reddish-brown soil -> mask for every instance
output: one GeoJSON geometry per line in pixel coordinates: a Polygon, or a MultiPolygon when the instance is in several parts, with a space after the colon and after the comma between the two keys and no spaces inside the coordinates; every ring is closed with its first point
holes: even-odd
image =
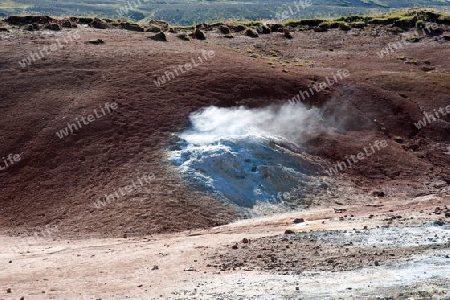
{"type": "MultiPolygon", "coordinates": [[[[56,33],[48,31],[28,32],[18,29],[0,33],[0,106],[1,112],[0,157],[20,153],[21,160],[0,173],[0,230],[9,233],[17,233],[57,224],[61,235],[76,236],[134,236],[209,227],[227,223],[242,216],[242,212],[232,205],[192,190],[181,180],[165,158],[165,152],[174,141],[175,135],[188,125],[188,115],[199,108],[212,105],[257,107],[283,103],[301,90],[306,90],[312,80],[323,80],[339,69],[347,69],[351,75],[326,91],[321,92],[305,101],[307,107],[316,106],[324,111],[325,125],[337,130],[301,137],[309,153],[323,158],[324,167],[328,167],[352,154],[356,154],[376,140],[387,140],[388,146],[374,156],[335,177],[364,194],[396,188],[406,190],[407,195],[418,196],[435,192],[444,197],[448,194],[450,179],[450,155],[445,154],[450,144],[450,114],[419,131],[414,125],[426,113],[450,105],[450,43],[439,37],[425,37],[382,59],[375,54],[389,43],[400,39],[380,26],[343,32],[336,29],[325,32],[295,32],[292,40],[286,40],[281,32],[253,38],[235,33],[235,39],[226,39],[217,31],[208,31],[206,41],[183,41],[174,34],[168,34],[168,43],[149,39],[150,33],[136,33],[114,29],[104,30],[79,26],[80,39],[66,44],[56,51],[24,68],[18,64],[31,53],[64,37],[68,29],[56,33]],[[82,128],[75,134],[59,139],[55,134],[80,116],[86,115],[108,102],[118,104],[117,110],[82,128]],[[100,209],[92,206],[106,195],[127,185],[141,174],[155,174],[155,179],[149,184],[100,209]],[[213,50],[216,56],[158,88],[153,82],[155,78],[200,56],[203,50],[213,50]],[[94,45],[86,42],[102,38],[104,44],[94,45]],[[401,144],[393,140],[395,136],[403,138],[401,144]]],[[[333,199],[324,205],[335,205],[333,199]]]]}

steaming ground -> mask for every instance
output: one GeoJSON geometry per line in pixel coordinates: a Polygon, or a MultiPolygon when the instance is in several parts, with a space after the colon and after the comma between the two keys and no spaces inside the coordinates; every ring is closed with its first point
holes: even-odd
{"type": "MultiPolygon", "coordinates": [[[[303,195],[298,192],[298,187],[316,181],[315,177],[319,175],[320,165],[315,158],[308,155],[302,150],[301,142],[303,133],[314,134],[320,127],[320,113],[316,110],[308,110],[302,105],[285,105],[277,107],[269,107],[257,109],[248,109],[244,107],[222,108],[212,106],[190,114],[191,127],[180,134],[178,148],[170,153],[170,157],[188,182],[197,189],[214,193],[242,207],[252,208],[256,203],[298,203],[303,195]]],[[[328,187],[324,183],[323,188],[328,187]]]]}

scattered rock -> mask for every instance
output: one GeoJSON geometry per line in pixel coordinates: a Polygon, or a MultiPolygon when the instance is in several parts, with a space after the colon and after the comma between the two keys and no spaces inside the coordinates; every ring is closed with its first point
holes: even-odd
{"type": "Polygon", "coordinates": [[[96,45],[103,44],[104,44],[104,41],[101,39],[96,39],[98,40],[93,40],[86,42],[88,43],[96,45]]]}
{"type": "Polygon", "coordinates": [[[110,28],[110,25],[107,23],[97,18],[94,18],[92,22],[89,25],[92,27],[100,29],[105,29],[110,28]]]}
{"type": "Polygon", "coordinates": [[[56,23],[51,23],[45,26],[45,28],[49,30],[58,31],[62,30],[61,29],[60,25],[56,23]]]}
{"type": "Polygon", "coordinates": [[[327,28],[321,27],[315,27],[312,29],[316,32],[326,32],[327,30],[327,28]]]}
{"type": "Polygon", "coordinates": [[[284,37],[288,39],[293,39],[293,37],[291,33],[292,32],[290,32],[287,30],[285,30],[284,33],[284,37]]]}
{"type": "Polygon", "coordinates": [[[39,24],[48,24],[53,22],[56,21],[56,20],[48,16],[8,16],[4,21],[12,25],[24,25],[36,23],[39,24]]]}
{"type": "Polygon", "coordinates": [[[80,17],[82,18],[77,18],[77,22],[80,24],[90,24],[95,20],[92,18],[80,17]]]}
{"type": "Polygon", "coordinates": [[[376,266],[380,266],[380,265],[379,261],[375,261],[374,264],[376,266]]]}
{"type": "Polygon", "coordinates": [[[238,249],[238,245],[236,244],[232,246],[232,249],[238,249]]]}
{"type": "Polygon", "coordinates": [[[148,32],[152,32],[157,33],[162,31],[160,27],[156,25],[152,25],[144,31],[148,32]]]}
{"type": "Polygon", "coordinates": [[[268,25],[272,32],[283,32],[284,30],[284,25],[282,24],[270,24],[268,25]]]}
{"type": "Polygon", "coordinates": [[[221,33],[225,34],[229,34],[231,31],[229,27],[225,25],[220,25],[219,29],[221,33]]]}
{"type": "Polygon", "coordinates": [[[8,32],[8,29],[3,27],[0,27],[0,32],[8,32]]]}
{"type": "Polygon", "coordinates": [[[271,33],[271,29],[265,25],[262,24],[258,26],[257,29],[256,29],[259,34],[269,34],[271,33]]]}
{"type": "Polygon", "coordinates": [[[197,29],[191,34],[193,38],[200,40],[204,40],[206,39],[205,34],[202,30],[198,29],[197,29]]]}
{"type": "Polygon", "coordinates": [[[344,209],[338,209],[334,208],[335,213],[342,213],[348,210],[344,209]]]}
{"type": "Polygon", "coordinates": [[[243,25],[239,25],[233,28],[235,32],[239,32],[243,31],[247,29],[248,28],[243,25]]]}
{"type": "Polygon", "coordinates": [[[182,33],[177,36],[177,37],[181,39],[182,40],[186,41],[190,41],[191,40],[189,36],[185,33],[182,33]]]}
{"type": "Polygon", "coordinates": [[[164,32],[160,32],[151,37],[150,38],[157,41],[167,41],[167,38],[164,32]]]}
{"type": "Polygon", "coordinates": [[[159,27],[160,31],[168,31],[169,29],[169,24],[167,22],[158,20],[153,20],[149,21],[150,28],[155,27],[155,31],[157,27],[158,29],[159,27]]]}
{"type": "Polygon", "coordinates": [[[371,194],[375,197],[384,197],[385,195],[386,194],[382,191],[375,191],[371,194]]]}
{"type": "Polygon", "coordinates": [[[157,270],[160,268],[156,265],[155,265],[150,269],[153,270],[157,270]]]}
{"type": "Polygon", "coordinates": [[[439,219],[439,220],[434,221],[434,224],[440,226],[446,225],[444,224],[447,223],[443,220],[439,219]]]}
{"type": "Polygon", "coordinates": [[[295,224],[302,223],[306,221],[302,218],[295,218],[293,221],[295,224]]]}
{"type": "Polygon", "coordinates": [[[254,30],[249,28],[249,30],[248,28],[245,32],[245,35],[253,38],[259,37],[258,33],[254,30]]]}
{"type": "Polygon", "coordinates": [[[68,28],[76,28],[77,26],[77,24],[76,23],[72,23],[69,19],[63,19],[61,22],[61,27],[68,28]]]}
{"type": "Polygon", "coordinates": [[[287,229],[289,230],[285,230],[284,234],[295,234],[295,232],[291,230],[287,229]]]}
{"type": "Polygon", "coordinates": [[[121,23],[121,27],[126,30],[138,32],[144,32],[144,28],[143,28],[137,24],[126,22],[125,23],[121,23]]]}
{"type": "Polygon", "coordinates": [[[249,239],[245,238],[243,238],[242,242],[244,243],[248,243],[251,241],[249,239]]]}
{"type": "Polygon", "coordinates": [[[348,26],[350,25],[344,23],[340,23],[339,25],[339,29],[344,31],[348,31],[351,30],[351,26],[348,26]]]}

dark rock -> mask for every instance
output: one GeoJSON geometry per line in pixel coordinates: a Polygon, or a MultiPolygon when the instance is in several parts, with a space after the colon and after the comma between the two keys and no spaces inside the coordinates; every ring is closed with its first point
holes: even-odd
{"type": "Polygon", "coordinates": [[[284,234],[295,234],[295,232],[291,230],[285,230],[284,234]]]}
{"type": "Polygon", "coordinates": [[[319,27],[315,27],[312,29],[316,32],[323,32],[327,31],[327,28],[319,27]]]}
{"type": "Polygon", "coordinates": [[[125,23],[121,23],[121,27],[126,30],[138,32],[144,32],[144,28],[143,28],[137,24],[126,22],[125,23]]]}
{"type": "Polygon", "coordinates": [[[225,34],[229,34],[231,31],[229,27],[225,25],[220,25],[219,29],[221,33],[225,34]]]}
{"type": "Polygon", "coordinates": [[[351,30],[351,26],[348,25],[344,23],[340,23],[339,25],[339,29],[344,31],[348,31],[351,30]]]}
{"type": "Polygon", "coordinates": [[[7,293],[12,293],[11,288],[7,288],[7,293]]]}
{"type": "Polygon", "coordinates": [[[151,20],[150,22],[149,20],[149,25],[156,27],[160,29],[160,31],[168,31],[169,29],[169,24],[167,22],[158,20],[151,20]]]}
{"type": "Polygon", "coordinates": [[[167,41],[167,38],[164,32],[160,32],[151,37],[150,38],[157,41],[167,41]]]}
{"type": "Polygon", "coordinates": [[[435,221],[434,224],[440,226],[441,226],[445,225],[445,221],[440,219],[440,220],[435,221]]]}
{"type": "Polygon", "coordinates": [[[24,25],[36,23],[41,24],[48,24],[52,22],[57,21],[56,20],[48,16],[8,16],[4,21],[12,25],[24,25]]]}
{"type": "Polygon", "coordinates": [[[272,32],[283,32],[284,30],[284,25],[280,24],[270,24],[268,25],[272,32]]]}
{"type": "Polygon", "coordinates": [[[293,221],[295,224],[302,223],[306,221],[302,218],[295,218],[293,221]]]}
{"type": "Polygon", "coordinates": [[[259,37],[258,33],[254,30],[249,28],[249,30],[248,28],[245,32],[245,35],[253,38],[259,37]]]}
{"type": "Polygon", "coordinates": [[[0,32],[8,32],[8,29],[3,27],[0,27],[0,32]]]}
{"type": "Polygon", "coordinates": [[[232,246],[232,249],[238,249],[238,245],[236,244],[232,246]]]}
{"type": "Polygon", "coordinates": [[[45,28],[49,30],[58,31],[62,30],[61,29],[60,25],[56,23],[52,23],[45,26],[45,28]]]}
{"type": "Polygon", "coordinates": [[[61,27],[68,28],[76,28],[77,26],[77,24],[76,23],[72,23],[69,19],[63,19],[61,22],[61,27]]]}
{"type": "Polygon", "coordinates": [[[104,41],[101,39],[96,39],[98,40],[93,40],[86,42],[88,43],[96,45],[103,44],[104,44],[104,41]]]}
{"type": "Polygon", "coordinates": [[[251,241],[249,239],[245,238],[243,238],[242,242],[244,243],[248,243],[251,241]]]}
{"type": "Polygon", "coordinates": [[[380,265],[379,261],[375,261],[374,264],[376,266],[380,266],[380,265]]]}
{"type": "Polygon", "coordinates": [[[206,39],[205,34],[202,30],[198,29],[197,29],[191,34],[193,38],[200,40],[204,40],[206,39]]]}
{"type": "Polygon", "coordinates": [[[375,191],[371,194],[375,197],[384,197],[385,195],[386,194],[382,191],[375,191]]]}
{"type": "Polygon", "coordinates": [[[235,32],[241,32],[247,29],[247,27],[243,25],[239,25],[233,28],[235,32]]]}
{"type": "Polygon", "coordinates": [[[160,268],[156,265],[154,265],[151,270],[157,270],[160,268]]]}
{"type": "Polygon", "coordinates": [[[177,37],[185,41],[190,41],[190,37],[185,33],[182,33],[177,36],[177,37]]]}
{"type": "Polygon", "coordinates": [[[82,18],[78,18],[77,23],[82,24],[91,24],[94,20],[93,18],[89,18],[81,17],[82,18]]]}
{"type": "Polygon", "coordinates": [[[153,32],[157,33],[162,31],[160,27],[156,25],[152,25],[144,31],[149,32],[153,32]]]}
{"type": "Polygon", "coordinates": [[[293,39],[293,37],[291,33],[292,32],[290,32],[287,30],[285,30],[284,33],[284,37],[286,37],[288,39],[293,39]]]}
{"type": "Polygon", "coordinates": [[[89,25],[94,28],[103,29],[107,29],[111,27],[108,23],[101,20],[97,18],[93,18],[95,19],[89,25]]]}
{"type": "Polygon", "coordinates": [[[271,33],[271,29],[265,25],[262,24],[258,26],[257,29],[256,29],[259,34],[269,34],[271,33]]]}

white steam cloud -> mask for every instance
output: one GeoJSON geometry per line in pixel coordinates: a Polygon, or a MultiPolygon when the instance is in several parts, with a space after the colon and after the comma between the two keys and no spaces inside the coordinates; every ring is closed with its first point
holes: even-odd
{"type": "Polygon", "coordinates": [[[223,139],[238,139],[241,137],[253,135],[264,136],[280,137],[295,143],[299,142],[303,133],[313,133],[319,131],[321,116],[317,109],[307,109],[301,104],[295,105],[285,105],[277,107],[269,107],[253,109],[249,109],[244,107],[226,108],[221,108],[212,106],[191,114],[190,119],[192,124],[192,128],[179,135],[186,143],[197,145],[204,145],[211,144],[223,139]]]}

